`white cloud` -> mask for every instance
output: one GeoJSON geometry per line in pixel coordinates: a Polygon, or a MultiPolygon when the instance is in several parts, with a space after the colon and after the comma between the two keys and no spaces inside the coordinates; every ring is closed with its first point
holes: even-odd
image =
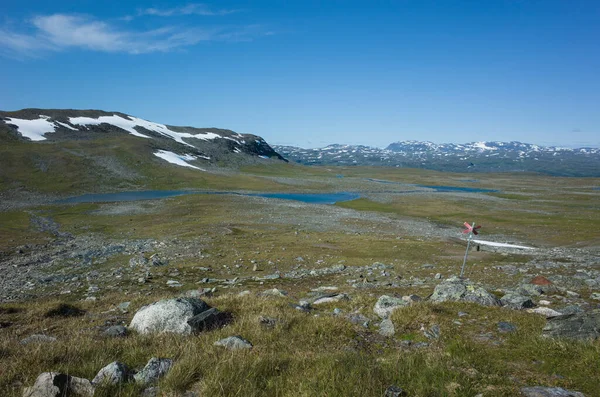
{"type": "MultiPolygon", "coordinates": [[[[243,26],[213,26],[209,28],[193,27],[165,26],[151,30],[136,30],[132,28],[125,29],[108,22],[98,20],[88,16],[68,14],[38,15],[21,26],[22,32],[0,27],[0,53],[15,57],[39,57],[48,52],[72,49],[83,49],[92,51],[137,54],[172,51],[207,41],[247,41],[259,36],[270,34],[257,25],[243,26]]],[[[158,13],[171,12],[174,16],[186,12],[200,12],[200,5],[192,5],[176,9],[160,11],[153,9],[158,13]]]]}
{"type": "Polygon", "coordinates": [[[216,10],[210,9],[206,4],[190,4],[185,6],[168,9],[149,8],[138,11],[138,16],[148,15],[165,17],[187,15],[214,16],[223,16],[241,11],[237,9],[220,9],[216,10]]]}

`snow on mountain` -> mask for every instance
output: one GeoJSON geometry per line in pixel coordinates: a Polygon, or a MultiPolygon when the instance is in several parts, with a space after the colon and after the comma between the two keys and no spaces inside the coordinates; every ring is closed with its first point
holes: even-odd
{"type": "Polygon", "coordinates": [[[199,156],[195,156],[190,154],[180,155],[176,154],[176,153],[164,150],[158,150],[154,155],[170,163],[185,167],[193,168],[198,170],[205,171],[205,170],[187,163],[189,161],[198,160],[199,156]]]}

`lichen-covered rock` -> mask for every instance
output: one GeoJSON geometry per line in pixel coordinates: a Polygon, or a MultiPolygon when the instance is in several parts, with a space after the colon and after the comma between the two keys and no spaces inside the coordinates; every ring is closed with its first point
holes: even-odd
{"type": "Polygon", "coordinates": [[[46,372],[39,375],[33,386],[25,388],[23,393],[23,397],[55,397],[59,396],[86,397],[91,397],[94,393],[94,388],[89,380],[81,378],[74,377],[66,374],[50,372],[46,372]]]}
{"type": "Polygon", "coordinates": [[[387,318],[395,310],[401,307],[407,306],[409,302],[407,302],[401,298],[392,297],[387,295],[380,296],[375,305],[373,310],[378,316],[382,318],[387,318]]]}
{"type": "Polygon", "coordinates": [[[134,316],[129,327],[142,334],[159,333],[174,333],[187,335],[197,331],[193,326],[188,323],[191,318],[211,308],[202,300],[195,298],[177,298],[175,299],[165,299],[140,308],[134,316]]]}
{"type": "Polygon", "coordinates": [[[117,361],[114,361],[101,369],[92,381],[92,384],[117,384],[127,382],[130,376],[130,371],[128,367],[124,364],[117,361]]]}
{"type": "Polygon", "coordinates": [[[239,336],[232,336],[219,340],[214,343],[215,346],[221,346],[226,348],[230,350],[235,350],[250,349],[254,346],[248,341],[239,336]]]}
{"type": "Polygon", "coordinates": [[[443,281],[443,282],[436,286],[430,300],[434,302],[457,301],[471,302],[486,306],[499,306],[500,302],[496,297],[483,288],[472,283],[467,280],[461,279],[457,277],[453,277],[443,281]]]}
{"type": "Polygon", "coordinates": [[[383,319],[379,326],[379,334],[383,336],[388,337],[394,336],[395,332],[395,328],[392,322],[389,318],[385,318],[387,319],[383,319]]]}
{"type": "Polygon", "coordinates": [[[531,298],[514,293],[508,293],[500,299],[501,304],[506,307],[517,310],[521,310],[535,307],[535,305],[531,298]]]}
{"type": "Polygon", "coordinates": [[[595,340],[600,338],[600,310],[595,310],[591,312],[577,313],[558,316],[548,319],[546,325],[543,330],[543,335],[550,337],[560,337],[576,339],[591,339],[595,340]]]}
{"type": "Polygon", "coordinates": [[[333,294],[329,294],[323,295],[313,301],[312,305],[317,305],[330,303],[349,300],[349,296],[347,294],[343,293],[331,293],[333,294]]]}
{"type": "Polygon", "coordinates": [[[152,357],[148,362],[144,368],[141,371],[134,375],[134,379],[136,383],[144,385],[152,384],[165,375],[171,368],[174,362],[170,359],[164,358],[158,358],[152,357]]]}

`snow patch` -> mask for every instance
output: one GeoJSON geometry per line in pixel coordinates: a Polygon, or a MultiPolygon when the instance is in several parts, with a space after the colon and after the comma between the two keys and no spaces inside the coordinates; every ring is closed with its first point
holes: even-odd
{"type": "Polygon", "coordinates": [[[484,150],[497,150],[497,148],[495,147],[491,147],[486,145],[486,142],[482,142],[484,141],[480,142],[477,142],[473,143],[473,146],[479,149],[484,150]]]}
{"type": "Polygon", "coordinates": [[[55,121],[55,123],[60,125],[68,129],[75,131],[79,131],[78,129],[71,126],[65,123],[59,122],[60,121],[55,121]]]}
{"type": "Polygon", "coordinates": [[[533,247],[529,247],[525,246],[515,245],[504,243],[491,242],[487,241],[479,240],[473,240],[471,241],[477,244],[493,246],[500,247],[508,248],[529,249],[536,249],[533,247]]]}
{"type": "Polygon", "coordinates": [[[158,150],[154,155],[170,163],[186,167],[197,169],[202,171],[206,171],[205,170],[187,163],[186,161],[196,160],[197,158],[196,156],[188,154],[184,155],[180,155],[173,152],[162,150],[158,150]]]}
{"type": "Polygon", "coordinates": [[[12,124],[17,126],[19,132],[23,137],[28,138],[33,141],[39,141],[46,140],[44,134],[46,133],[55,132],[55,127],[54,123],[48,121],[48,116],[40,116],[40,119],[29,120],[13,118],[7,118],[7,123],[12,124]]]}

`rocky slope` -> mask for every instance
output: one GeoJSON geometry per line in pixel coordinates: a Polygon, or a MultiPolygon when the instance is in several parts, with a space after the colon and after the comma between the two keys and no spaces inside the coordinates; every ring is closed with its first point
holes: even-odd
{"type": "Polygon", "coordinates": [[[403,141],[390,144],[387,148],[383,149],[359,145],[330,145],[324,148],[306,149],[288,146],[273,146],[277,151],[287,158],[298,163],[318,165],[326,164],[355,165],[379,165],[418,168],[459,172],[540,172],[553,175],[572,176],[600,176],[600,148],[580,148],[576,149],[555,147],[548,147],[518,142],[474,142],[463,144],[436,144],[431,142],[403,141]]]}

